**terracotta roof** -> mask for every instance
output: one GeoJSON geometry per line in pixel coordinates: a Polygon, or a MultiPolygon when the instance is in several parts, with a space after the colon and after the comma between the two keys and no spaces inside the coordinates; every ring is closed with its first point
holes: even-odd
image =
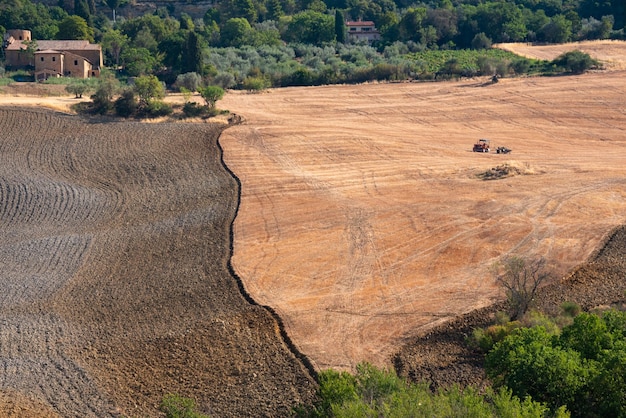
{"type": "MultiPolygon", "coordinates": [[[[38,40],[36,43],[38,51],[49,50],[99,50],[102,48],[97,44],[91,44],[86,40],[38,40]]],[[[15,50],[26,49],[27,45],[22,42],[24,41],[15,41],[6,48],[8,50],[15,50]]]]}
{"type": "Polygon", "coordinates": [[[61,52],[56,50],[52,50],[48,49],[49,50],[38,50],[34,53],[37,54],[52,54],[52,53],[56,54],[63,53],[61,52]]]}

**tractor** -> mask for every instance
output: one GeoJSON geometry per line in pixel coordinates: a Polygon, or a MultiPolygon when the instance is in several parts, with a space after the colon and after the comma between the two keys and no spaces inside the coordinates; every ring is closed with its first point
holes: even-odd
{"type": "Polygon", "coordinates": [[[480,139],[475,143],[473,147],[473,152],[479,152],[488,153],[490,150],[490,141],[487,139],[480,139]]]}

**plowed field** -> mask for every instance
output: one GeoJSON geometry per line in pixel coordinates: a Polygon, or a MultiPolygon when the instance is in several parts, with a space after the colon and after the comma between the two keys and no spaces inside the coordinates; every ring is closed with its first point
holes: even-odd
{"type": "Polygon", "coordinates": [[[311,399],[315,382],[280,337],[279,324],[267,310],[246,301],[228,267],[230,255],[230,230],[238,202],[238,184],[222,164],[217,138],[223,127],[209,124],[147,124],[128,122],[92,122],[47,111],[0,108],[0,371],[0,416],[60,416],[64,417],[157,416],[159,403],[165,394],[175,393],[198,400],[199,409],[216,417],[266,416],[287,415],[293,406],[311,399]]]}

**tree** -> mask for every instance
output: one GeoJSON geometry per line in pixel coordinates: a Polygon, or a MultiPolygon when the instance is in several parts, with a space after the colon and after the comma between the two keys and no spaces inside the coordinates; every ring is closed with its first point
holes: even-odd
{"type": "Polygon", "coordinates": [[[112,13],[112,17],[113,23],[116,23],[116,11],[124,2],[125,4],[125,0],[103,0],[104,4],[105,4],[111,9],[112,13]]]}
{"type": "Polygon", "coordinates": [[[94,42],[94,30],[88,26],[87,22],[83,17],[72,15],[63,19],[58,26],[59,30],[57,34],[57,39],[66,40],[89,40],[90,42],[94,42]]]}
{"type": "Polygon", "coordinates": [[[545,271],[545,259],[541,258],[533,261],[528,261],[520,257],[513,256],[505,259],[501,262],[494,265],[493,270],[497,283],[504,288],[511,311],[511,318],[518,319],[526,313],[530,307],[540,284],[550,277],[549,273],[545,271]]]}
{"type": "Polygon", "coordinates": [[[330,42],[335,39],[334,22],[333,16],[328,15],[313,11],[307,10],[294,15],[288,26],[286,33],[284,34],[285,40],[292,42],[297,42],[320,45],[326,42],[330,42]]]}
{"type": "Polygon", "coordinates": [[[95,92],[91,97],[93,102],[93,111],[102,114],[106,114],[112,107],[112,99],[119,89],[119,81],[110,74],[102,74],[98,82],[97,88],[95,92]]]}
{"type": "Polygon", "coordinates": [[[224,90],[220,87],[216,86],[207,86],[198,90],[201,96],[205,101],[207,106],[211,109],[215,109],[216,102],[222,98],[224,94],[224,90]]]}
{"type": "Polygon", "coordinates": [[[184,47],[181,53],[181,73],[189,73],[194,72],[202,75],[203,65],[202,49],[199,37],[194,31],[188,32],[184,47]]]}
{"type": "Polygon", "coordinates": [[[552,43],[563,43],[569,41],[572,35],[572,23],[562,15],[557,15],[552,17],[551,21],[540,29],[537,35],[539,40],[552,43]]]}
{"type": "Polygon", "coordinates": [[[144,48],[125,48],[121,55],[121,61],[125,68],[127,73],[131,76],[137,76],[144,75],[153,71],[157,64],[157,60],[150,52],[150,51],[144,48]]]}
{"type": "Polygon", "coordinates": [[[105,52],[112,60],[116,66],[119,66],[121,50],[128,45],[129,40],[128,36],[122,34],[119,30],[113,29],[108,29],[104,34],[100,42],[105,52]]]}
{"type": "Polygon", "coordinates": [[[232,18],[227,20],[222,28],[220,36],[221,44],[226,47],[232,46],[233,47],[240,47],[244,45],[249,44],[252,36],[253,30],[248,21],[243,18],[232,18]]]}
{"type": "Polygon", "coordinates": [[[547,332],[542,326],[531,328],[520,328],[500,342],[496,344],[493,350],[486,355],[485,365],[487,374],[493,381],[496,387],[506,386],[512,390],[515,395],[521,398],[531,396],[533,400],[547,403],[551,408],[555,409],[565,405],[574,405],[578,399],[585,399],[584,394],[587,386],[597,374],[597,370],[594,364],[582,358],[579,353],[574,350],[561,347],[554,343],[555,337],[547,332]]]}
{"type": "Polygon", "coordinates": [[[156,76],[152,75],[148,75],[135,78],[135,85],[134,89],[139,98],[139,106],[143,107],[149,104],[154,99],[162,99],[165,95],[165,89],[163,85],[156,76]]]}
{"type": "Polygon", "coordinates": [[[89,91],[92,88],[84,81],[86,80],[78,80],[69,84],[65,88],[67,92],[75,95],[75,98],[82,98],[82,95],[89,91]]]}
{"type": "Polygon", "coordinates": [[[345,19],[343,13],[339,10],[335,10],[335,34],[337,42],[341,43],[345,43],[346,34],[345,19]]]}

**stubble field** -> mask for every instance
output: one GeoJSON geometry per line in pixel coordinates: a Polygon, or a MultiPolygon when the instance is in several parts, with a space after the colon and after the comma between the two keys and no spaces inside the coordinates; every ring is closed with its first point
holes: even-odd
{"type": "MultiPolygon", "coordinates": [[[[142,123],[87,120],[50,111],[0,107],[0,278],[3,291],[0,301],[0,416],[155,416],[162,396],[172,392],[197,399],[201,410],[214,416],[285,416],[294,404],[312,399],[315,383],[304,365],[289,348],[276,317],[244,296],[229,261],[251,297],[279,314],[292,343],[318,367],[351,368],[360,361],[399,366],[402,373],[416,379],[448,375],[450,382],[459,377],[459,337],[474,322],[460,315],[489,307],[502,297],[489,272],[490,265],[505,255],[545,256],[555,273],[555,284],[596,250],[608,233],[626,219],[626,73],[618,70],[570,77],[504,79],[493,85],[481,80],[439,83],[380,84],[272,90],[261,94],[229,93],[218,105],[244,117],[245,124],[227,128],[219,139],[226,168],[216,139],[224,127],[210,124],[142,123]],[[508,155],[471,153],[472,143],[480,137],[514,150],[508,155]],[[496,167],[507,167],[511,176],[485,182],[480,175],[496,167]]],[[[591,304],[607,303],[624,289],[604,292],[597,262],[573,277],[580,286],[554,292],[542,302],[554,307],[559,297],[588,298],[591,304]]],[[[0,96],[0,102],[67,110],[71,99],[0,96]]],[[[615,283],[623,270],[623,231],[610,254],[622,267],[610,271],[615,283]]]]}

